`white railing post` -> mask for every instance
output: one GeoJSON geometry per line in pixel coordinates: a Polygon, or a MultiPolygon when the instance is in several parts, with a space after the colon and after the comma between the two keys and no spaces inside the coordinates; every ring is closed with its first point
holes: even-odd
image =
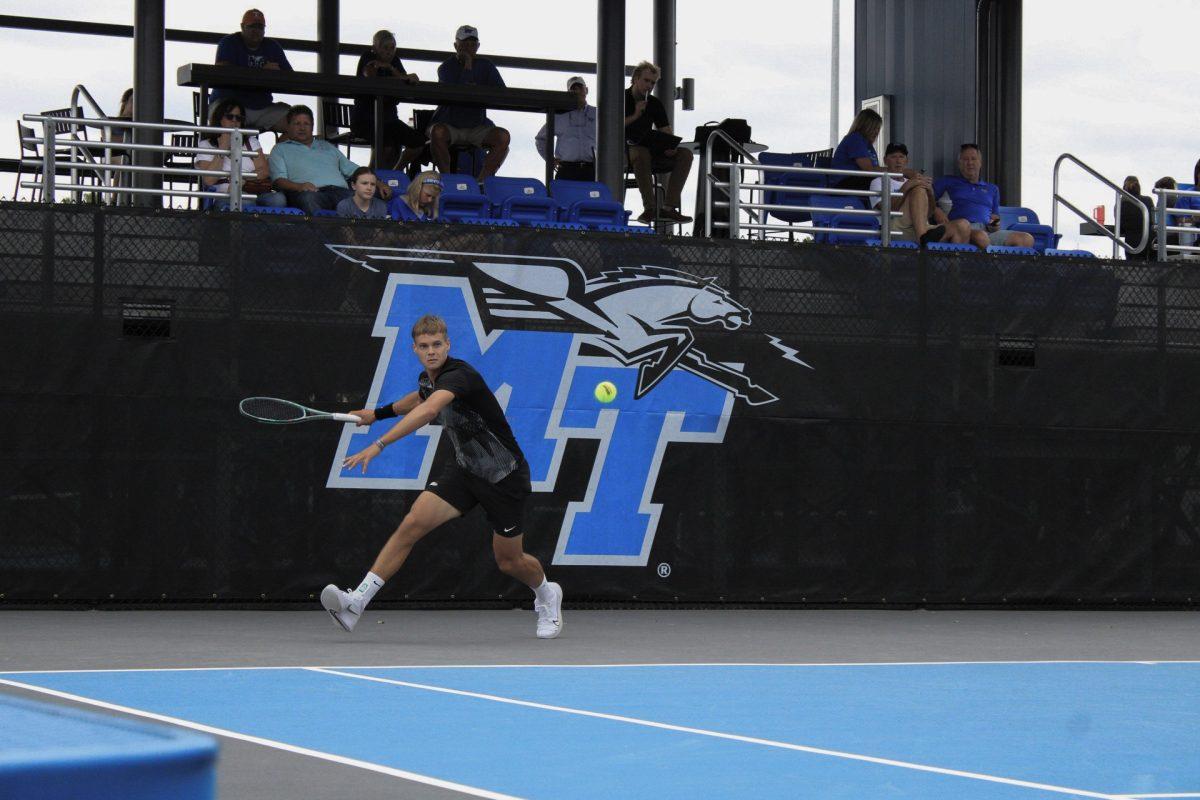
{"type": "Polygon", "coordinates": [[[739,208],[740,198],[741,169],[735,162],[729,170],[730,182],[729,192],[730,204],[729,230],[731,239],[739,238],[740,232],[739,208]]]}
{"type": "Polygon", "coordinates": [[[891,194],[891,182],[890,173],[885,171],[881,176],[879,210],[880,208],[880,224],[881,242],[884,247],[890,246],[891,194]]]}
{"type": "Polygon", "coordinates": [[[1167,215],[1166,211],[1167,207],[1167,197],[1161,190],[1155,189],[1157,197],[1157,218],[1156,223],[1157,231],[1156,240],[1157,254],[1156,261],[1166,261],[1168,257],[1167,248],[1167,215]]]}

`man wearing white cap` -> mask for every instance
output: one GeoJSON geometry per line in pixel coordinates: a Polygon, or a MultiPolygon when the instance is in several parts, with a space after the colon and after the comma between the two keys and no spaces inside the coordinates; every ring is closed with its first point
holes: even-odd
{"type": "MultiPolygon", "coordinates": [[[[449,149],[451,145],[465,144],[488,151],[477,178],[482,181],[496,173],[508,154],[510,135],[506,129],[495,126],[486,116],[486,110],[478,106],[441,105],[435,110],[429,132],[432,154],[439,171],[446,173],[458,171],[451,162],[449,149]]],[[[479,46],[478,31],[474,26],[464,25],[458,28],[455,39],[455,56],[442,63],[438,70],[439,83],[450,84],[505,87],[505,83],[494,64],[490,60],[476,56],[479,46]]]]}
{"type": "MultiPolygon", "coordinates": [[[[557,170],[556,175],[557,179],[595,181],[596,121],[596,108],[587,103],[588,88],[583,78],[579,76],[568,78],[567,89],[576,96],[577,108],[571,111],[557,114],[555,118],[555,131],[554,164],[557,170]]],[[[547,131],[544,124],[536,137],[535,142],[539,154],[545,159],[547,131]]]]}

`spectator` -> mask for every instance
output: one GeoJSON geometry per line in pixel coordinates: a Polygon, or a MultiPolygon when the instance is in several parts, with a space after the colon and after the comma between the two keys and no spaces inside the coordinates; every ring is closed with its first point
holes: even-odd
{"type": "Polygon", "coordinates": [[[398,196],[393,200],[390,208],[393,218],[403,221],[436,221],[439,215],[439,200],[443,185],[438,172],[425,171],[415,177],[404,195],[398,196]]]}
{"type": "Polygon", "coordinates": [[[387,203],[376,197],[377,177],[369,167],[358,167],[351,176],[350,183],[353,194],[339,202],[336,209],[337,215],[341,217],[367,219],[390,219],[387,203]]]}
{"type": "Polygon", "coordinates": [[[939,204],[949,204],[949,209],[942,208],[950,220],[967,220],[971,230],[969,241],[981,250],[986,250],[989,245],[1023,247],[1033,247],[1033,237],[1028,233],[999,229],[999,186],[981,180],[982,160],[981,150],[977,144],[969,143],[960,146],[958,165],[960,176],[943,176],[934,182],[933,193],[939,204]]]}
{"type": "MultiPolygon", "coordinates": [[[[508,154],[511,134],[505,129],[496,126],[486,117],[486,109],[477,106],[440,105],[432,117],[429,135],[434,163],[442,173],[456,171],[456,165],[451,165],[450,146],[463,144],[485,149],[487,154],[477,178],[481,184],[489,177],[497,172],[508,154]]],[[[448,84],[504,87],[505,83],[494,64],[489,59],[477,57],[479,42],[477,29],[467,24],[457,29],[454,46],[456,55],[442,63],[438,70],[439,83],[448,84]]]]}
{"type": "MultiPolygon", "coordinates": [[[[1143,236],[1143,221],[1138,205],[1130,201],[1122,199],[1118,207],[1118,216],[1121,235],[1127,245],[1135,248],[1143,236]]],[[[1136,196],[1147,212],[1147,220],[1153,220],[1154,207],[1152,198],[1142,195],[1140,181],[1136,176],[1130,175],[1125,178],[1123,185],[1124,190],[1136,196]]],[[[1140,250],[1127,250],[1127,258],[1132,259],[1148,260],[1153,257],[1153,230],[1144,247],[1140,250]]]]}
{"type": "MultiPolygon", "coordinates": [[[[882,129],[882,118],[874,110],[862,109],[853,121],[849,130],[836,147],[832,157],[830,167],[834,169],[880,173],[885,169],[879,166],[878,156],[873,144],[882,129]]],[[[834,187],[849,190],[867,190],[872,182],[873,175],[832,177],[834,187]]],[[[907,180],[920,176],[917,171],[906,167],[901,173],[907,180]]]]}
{"type": "MultiPolygon", "coordinates": [[[[274,40],[265,38],[265,17],[259,9],[250,9],[244,13],[241,24],[241,31],[223,37],[218,43],[215,64],[219,66],[235,66],[290,71],[294,71],[281,46],[274,40]]],[[[242,104],[247,116],[245,127],[282,132],[286,130],[286,116],[290,107],[285,103],[273,101],[272,93],[266,91],[225,87],[212,89],[211,99],[215,102],[228,97],[236,97],[242,104]]]]}
{"type": "Polygon", "coordinates": [[[646,60],[637,65],[625,94],[624,126],[629,166],[633,170],[643,203],[643,211],[637,220],[647,224],[657,219],[654,210],[657,204],[654,194],[652,173],[670,171],[665,200],[665,208],[660,209],[657,217],[677,222],[689,222],[692,218],[681,213],[681,193],[691,168],[693,156],[690,150],[678,147],[663,147],[662,139],[654,134],[655,129],[662,135],[673,135],[665,107],[651,92],[661,74],[659,68],[646,60]]]}
{"type": "MultiPolygon", "coordinates": [[[[383,134],[385,139],[379,146],[376,160],[378,168],[403,169],[407,163],[420,155],[420,149],[425,145],[425,136],[399,119],[396,108],[399,100],[384,102],[383,134]],[[405,153],[397,163],[402,147],[405,153]]],[[[419,77],[415,74],[407,73],[396,52],[396,39],[390,31],[380,29],[373,37],[371,49],[361,56],[355,73],[358,77],[381,78],[394,78],[409,84],[416,83],[419,77]]],[[[374,144],[374,97],[355,97],[351,121],[351,132],[356,137],[374,144]]]]}
{"type": "MultiPolygon", "coordinates": [[[[596,108],[587,103],[588,87],[582,77],[575,76],[568,79],[567,90],[576,96],[577,109],[568,112],[555,115],[555,141],[553,159],[557,179],[595,181],[596,123],[596,108]]],[[[537,151],[544,159],[547,155],[546,148],[547,130],[544,124],[535,139],[537,151]]]]}
{"type": "MultiPolygon", "coordinates": [[[[902,212],[899,218],[890,218],[894,236],[923,245],[932,242],[948,241],[965,242],[969,236],[969,226],[962,220],[951,222],[946,218],[934,227],[930,223],[931,209],[936,209],[933,199],[931,180],[921,172],[916,177],[906,179],[890,177],[891,191],[890,206],[892,210],[902,212]]],[[[908,149],[903,143],[891,143],[886,147],[884,163],[889,173],[901,174],[908,165],[908,149]]],[[[870,192],[880,192],[883,176],[874,179],[870,185],[870,192]]],[[[945,215],[938,208],[935,213],[945,215]]],[[[877,202],[873,207],[877,208],[882,204],[877,202]]]]}
{"type": "MultiPolygon", "coordinates": [[[[272,191],[267,158],[263,155],[258,137],[243,135],[242,148],[244,153],[256,151],[255,156],[243,155],[240,162],[243,173],[255,173],[253,178],[243,180],[241,186],[243,193],[257,196],[253,203],[260,206],[282,207],[288,204],[282,192],[272,191]]],[[[231,133],[218,134],[211,133],[200,136],[198,148],[207,152],[197,153],[193,161],[197,169],[227,171],[231,169],[231,158],[218,151],[228,151],[231,143],[231,133]]],[[[246,112],[236,98],[225,98],[217,103],[212,109],[209,125],[213,127],[236,128],[243,127],[246,112]]],[[[220,195],[212,200],[213,207],[219,210],[229,209],[230,176],[226,174],[217,174],[212,176],[200,176],[201,185],[220,195]]]]}
{"type": "MultiPolygon", "coordinates": [[[[316,139],[313,134],[313,115],[311,109],[302,104],[291,107],[286,117],[288,138],[275,146],[269,157],[270,173],[275,189],[285,192],[289,206],[298,208],[310,215],[321,209],[336,209],[339,203],[353,194],[345,180],[359,168],[335,147],[324,140],[316,139]]],[[[390,188],[385,184],[378,184],[377,188],[381,197],[386,200],[390,195],[390,188]]]]}

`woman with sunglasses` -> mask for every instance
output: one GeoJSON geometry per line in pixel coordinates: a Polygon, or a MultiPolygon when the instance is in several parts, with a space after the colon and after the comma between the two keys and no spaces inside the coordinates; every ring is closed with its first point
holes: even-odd
{"type": "MultiPolygon", "coordinates": [[[[257,196],[253,203],[260,206],[286,207],[286,199],[283,193],[271,190],[267,160],[262,153],[258,137],[253,135],[243,135],[242,152],[258,151],[255,156],[243,155],[241,161],[242,173],[254,172],[255,177],[242,180],[242,194],[257,196]]],[[[198,143],[199,149],[215,151],[209,153],[201,152],[196,155],[194,161],[196,168],[206,170],[230,170],[230,157],[216,151],[228,151],[230,144],[230,134],[211,133],[202,135],[198,143]]],[[[212,108],[210,127],[240,128],[245,121],[245,110],[235,98],[224,98],[212,108]]],[[[228,175],[216,174],[211,177],[202,175],[201,182],[206,190],[214,192],[218,195],[212,202],[212,207],[221,210],[228,210],[230,204],[228,198],[230,184],[228,175]]]]}

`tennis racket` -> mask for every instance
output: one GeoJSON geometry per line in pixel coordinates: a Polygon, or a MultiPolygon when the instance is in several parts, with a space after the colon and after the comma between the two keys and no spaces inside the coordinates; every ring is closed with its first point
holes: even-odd
{"type": "Polygon", "coordinates": [[[326,412],[306,407],[297,403],[281,399],[265,397],[249,397],[240,401],[239,410],[242,415],[259,422],[271,424],[289,424],[322,420],[330,420],[346,423],[360,423],[359,417],[351,414],[326,412]]]}

